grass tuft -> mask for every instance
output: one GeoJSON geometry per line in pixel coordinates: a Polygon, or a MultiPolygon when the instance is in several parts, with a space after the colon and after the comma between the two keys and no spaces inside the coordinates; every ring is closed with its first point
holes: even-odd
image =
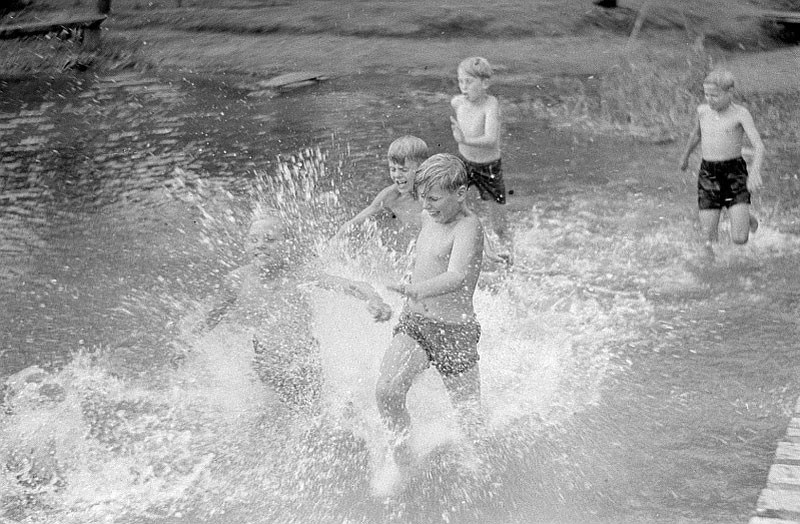
{"type": "Polygon", "coordinates": [[[139,45],[126,39],[104,35],[101,47],[94,51],[87,51],[82,44],[73,40],[64,40],[54,37],[31,38],[22,40],[0,40],[0,73],[11,76],[40,73],[56,73],[70,69],[83,70],[141,68],[147,66],[139,54],[139,45]]]}
{"type": "Polygon", "coordinates": [[[702,91],[702,81],[712,65],[710,57],[702,51],[692,51],[683,56],[658,57],[647,54],[634,57],[621,58],[617,64],[598,79],[583,81],[572,80],[574,86],[571,90],[574,94],[564,96],[556,103],[549,107],[539,104],[537,110],[557,125],[581,128],[594,133],[629,135],[649,142],[668,142],[684,135],[691,124],[695,108],[700,101],[699,96],[702,91]]]}

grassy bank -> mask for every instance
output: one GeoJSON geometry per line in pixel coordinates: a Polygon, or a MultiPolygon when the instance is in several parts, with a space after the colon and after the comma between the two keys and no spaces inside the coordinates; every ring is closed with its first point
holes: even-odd
{"type": "MultiPolygon", "coordinates": [[[[97,72],[127,68],[188,68],[196,72],[223,72],[271,74],[299,68],[339,69],[334,75],[373,70],[391,74],[449,75],[466,48],[473,54],[486,54],[498,67],[498,81],[531,84],[544,77],[554,89],[548,100],[540,98],[521,103],[523,111],[582,132],[624,135],[657,142],[680,140],[690,125],[702,91],[701,82],[719,54],[779,45],[755,13],[758,8],[786,8],[785,0],[674,1],[665,6],[654,2],[647,10],[641,33],[629,49],[629,37],[643,3],[622,0],[618,9],[608,10],[593,6],[589,0],[520,0],[495,4],[446,1],[432,4],[426,0],[385,1],[345,0],[113,0],[111,16],[104,24],[103,49],[89,53],[78,44],[56,38],[0,41],[0,75],[23,75],[36,73],[63,74],[66,70],[97,72]]],[[[765,95],[749,92],[746,101],[762,116],[764,135],[788,142],[797,139],[795,91],[765,95]]],[[[49,0],[33,2],[29,7],[5,17],[3,23],[22,22],[94,9],[94,0],[49,0]]]]}

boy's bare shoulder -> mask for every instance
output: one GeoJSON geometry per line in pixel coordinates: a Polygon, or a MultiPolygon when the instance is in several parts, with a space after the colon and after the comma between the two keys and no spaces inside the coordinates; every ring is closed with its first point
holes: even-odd
{"type": "Polygon", "coordinates": [[[386,187],[379,192],[376,196],[375,201],[385,206],[395,201],[401,195],[397,189],[394,184],[393,184],[386,187]]]}
{"type": "Polygon", "coordinates": [[[456,225],[457,230],[470,234],[474,232],[480,234],[482,237],[483,231],[483,226],[481,221],[475,213],[470,211],[461,218],[456,225]]]}
{"type": "Polygon", "coordinates": [[[738,104],[732,104],[732,108],[734,109],[736,115],[740,117],[745,116],[750,116],[750,112],[745,106],[738,104]]]}
{"type": "Polygon", "coordinates": [[[456,108],[463,104],[465,100],[465,98],[463,94],[459,94],[452,97],[451,102],[450,101],[452,108],[456,108]]]}

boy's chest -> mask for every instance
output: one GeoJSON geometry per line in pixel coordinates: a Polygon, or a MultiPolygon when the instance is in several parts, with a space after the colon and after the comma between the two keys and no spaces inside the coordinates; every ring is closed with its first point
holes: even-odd
{"type": "Polygon", "coordinates": [[[701,133],[704,138],[713,138],[717,137],[722,138],[729,137],[734,138],[739,137],[742,133],[742,127],[738,119],[734,116],[727,115],[721,116],[712,111],[708,111],[701,115],[700,122],[701,133]]]}
{"type": "Polygon", "coordinates": [[[416,254],[417,268],[424,269],[439,269],[442,267],[446,267],[449,261],[453,246],[453,239],[452,234],[445,228],[437,227],[435,228],[424,228],[420,234],[416,244],[416,254]]]}
{"type": "Polygon", "coordinates": [[[486,118],[486,114],[483,108],[479,106],[465,102],[456,109],[456,113],[457,119],[463,130],[483,130],[486,118]]]}

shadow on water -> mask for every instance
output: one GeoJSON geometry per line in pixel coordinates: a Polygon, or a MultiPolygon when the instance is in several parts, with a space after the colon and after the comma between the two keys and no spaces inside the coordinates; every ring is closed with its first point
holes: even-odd
{"type": "MultiPolygon", "coordinates": [[[[400,134],[421,135],[435,152],[451,150],[448,120],[450,83],[420,78],[397,87],[396,78],[344,79],[270,98],[250,97],[242,79],[117,75],[77,84],[0,83],[0,139],[4,144],[0,199],[1,319],[0,376],[5,379],[0,424],[0,517],[25,522],[346,522],[351,523],[744,522],[751,512],[798,391],[794,347],[798,329],[797,220],[789,159],[774,160],[775,188],[754,207],[764,220],[752,243],[739,250],[723,239],[713,263],[702,259],[695,244],[693,182],[672,172],[676,148],[589,139],[526,117],[529,93],[498,85],[506,110],[504,161],[515,228],[515,266],[509,271],[487,271],[475,297],[482,328],[481,369],[488,425],[479,468],[466,459],[454,416],[436,374],[425,372],[408,396],[415,429],[412,445],[421,458],[407,483],[389,497],[375,497],[373,483],[385,440],[371,391],[392,325],[374,323],[360,301],[305,283],[306,266],[370,283],[396,311],[402,306],[383,287],[400,276],[409,259],[379,228],[366,228],[350,243],[327,242],[336,226],[385,185],[385,147],[400,134]],[[267,275],[246,270],[245,237],[253,210],[270,206],[288,226],[288,259],[267,275]],[[306,354],[318,380],[314,410],[295,409],[284,396],[305,379],[295,355],[306,354]],[[224,315],[211,315],[230,281],[248,282],[224,315]],[[266,371],[254,361],[254,333],[274,357],[266,371]]],[[[391,231],[391,218],[377,224],[391,231]]]]}

